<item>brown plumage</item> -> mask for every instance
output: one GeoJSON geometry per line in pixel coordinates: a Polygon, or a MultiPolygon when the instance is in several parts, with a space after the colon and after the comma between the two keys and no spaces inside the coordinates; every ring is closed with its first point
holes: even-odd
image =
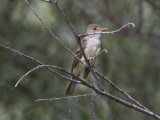
{"type": "MultiPolygon", "coordinates": [[[[80,49],[78,45],[78,47],[76,51],[76,57],[74,57],[74,59],[73,59],[72,67],[71,67],[71,72],[73,72],[73,70],[75,67],[78,64],[79,60],[77,58],[79,58],[80,59],[82,57],[82,51],[80,49]],[[76,57],[78,57],[76,58],[76,57]]],[[[85,39],[82,40],[81,44],[84,51],[85,48],[87,43],[87,40],[85,39]]]]}
{"type": "MultiPolygon", "coordinates": [[[[99,34],[95,34],[93,35],[89,35],[85,37],[84,38],[81,42],[81,44],[87,58],[96,57],[100,51],[101,47],[101,43],[100,39],[99,39],[101,35],[99,34]]],[[[71,71],[75,76],[79,77],[82,71],[83,72],[84,70],[84,74],[83,76],[85,79],[88,75],[90,71],[90,69],[85,67],[77,58],[74,58],[73,61],[71,69],[71,71]]],[[[87,29],[86,34],[91,34],[95,32],[99,32],[102,31],[107,30],[107,28],[103,28],[100,26],[96,24],[90,24],[87,29]]],[[[76,83],[72,82],[69,82],[68,86],[67,87],[65,92],[65,96],[69,96],[74,94],[76,86],[76,83]]],[[[82,54],[82,52],[79,47],[79,45],[76,51],[76,57],[77,57],[82,60],[80,61],[86,62],[82,54]]],[[[94,66],[95,62],[95,60],[91,60],[89,61],[92,66],[94,66]]],[[[73,77],[72,77],[73,79],[75,78],[73,77]]]]}

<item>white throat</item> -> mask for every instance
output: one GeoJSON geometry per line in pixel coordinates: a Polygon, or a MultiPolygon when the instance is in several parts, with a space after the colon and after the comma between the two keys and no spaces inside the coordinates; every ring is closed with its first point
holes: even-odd
{"type": "Polygon", "coordinates": [[[87,57],[88,58],[92,57],[96,57],[99,53],[101,49],[101,44],[100,35],[97,34],[95,37],[95,35],[91,37],[88,36],[87,45],[86,46],[85,53],[87,57]]]}
{"type": "Polygon", "coordinates": [[[88,37],[96,39],[100,39],[101,35],[102,34],[94,34],[92,35],[88,35],[88,37]]]}

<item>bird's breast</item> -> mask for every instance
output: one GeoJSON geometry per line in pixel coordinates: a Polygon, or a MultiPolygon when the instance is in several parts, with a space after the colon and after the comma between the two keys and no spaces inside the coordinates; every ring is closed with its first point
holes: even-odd
{"type": "MultiPolygon", "coordinates": [[[[95,38],[91,39],[87,40],[87,41],[84,51],[87,58],[90,59],[91,58],[91,60],[89,60],[89,61],[91,65],[92,66],[96,61],[96,59],[92,59],[98,55],[101,49],[101,41],[98,39],[93,39],[95,38]]],[[[73,72],[75,75],[79,75],[85,68],[85,66],[80,62],[79,62],[74,69],[73,72]]],[[[82,55],[81,60],[81,61],[85,63],[86,62],[84,57],[82,55]]]]}
{"type": "Polygon", "coordinates": [[[94,57],[96,57],[99,53],[101,49],[101,41],[98,39],[90,39],[92,40],[88,40],[87,43],[85,50],[85,55],[86,53],[87,58],[94,57]]]}

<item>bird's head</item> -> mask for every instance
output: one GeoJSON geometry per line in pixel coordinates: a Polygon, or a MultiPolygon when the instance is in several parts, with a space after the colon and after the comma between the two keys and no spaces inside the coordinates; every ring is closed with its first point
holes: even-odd
{"type": "Polygon", "coordinates": [[[108,28],[104,28],[99,25],[95,24],[90,24],[87,28],[86,34],[92,34],[94,35],[89,35],[89,37],[91,37],[100,38],[101,34],[93,34],[96,32],[102,32],[108,30],[108,28]]]}

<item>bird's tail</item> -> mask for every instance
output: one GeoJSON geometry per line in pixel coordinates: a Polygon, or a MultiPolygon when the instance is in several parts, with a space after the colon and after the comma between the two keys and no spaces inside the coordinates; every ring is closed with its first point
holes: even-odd
{"type": "MultiPolygon", "coordinates": [[[[64,95],[67,96],[72,96],[74,94],[76,87],[77,83],[73,82],[69,82],[69,83],[66,88],[64,95]]],[[[74,79],[74,78],[73,77],[73,79],[74,79]]]]}

